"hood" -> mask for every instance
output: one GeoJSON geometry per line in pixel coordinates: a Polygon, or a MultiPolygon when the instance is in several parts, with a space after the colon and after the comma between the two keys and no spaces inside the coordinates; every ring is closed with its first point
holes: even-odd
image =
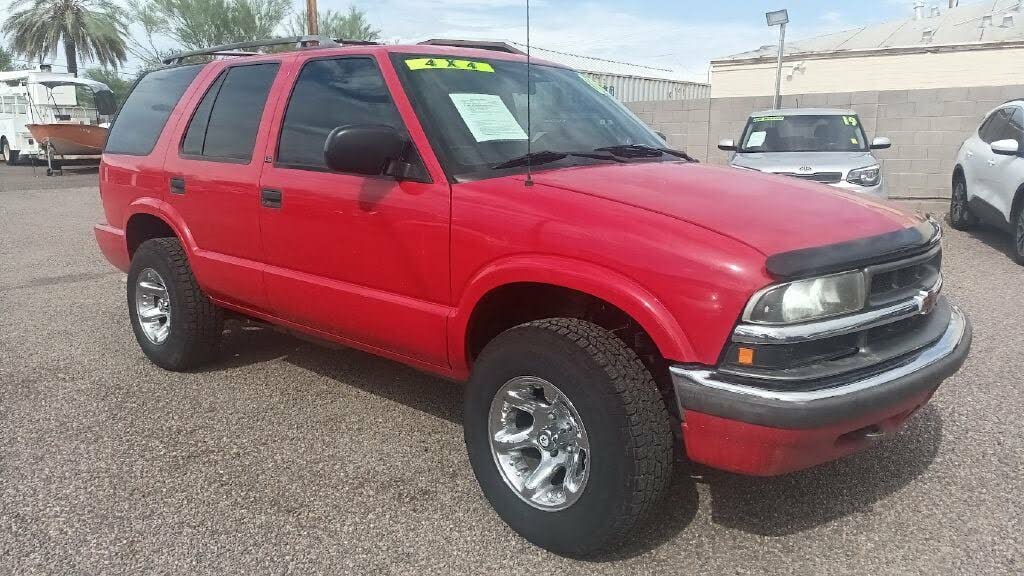
{"type": "Polygon", "coordinates": [[[875,165],[877,161],[870,152],[861,151],[857,152],[784,152],[762,153],[738,153],[734,155],[731,165],[755,169],[764,172],[806,174],[828,172],[839,172],[845,177],[850,170],[875,165]]]}
{"type": "Polygon", "coordinates": [[[769,256],[798,249],[820,246],[888,233],[919,224],[922,219],[883,203],[816,183],[725,167],[714,167],[693,163],[658,162],[591,166],[536,173],[533,178],[536,183],[602,198],[673,217],[735,239],[769,256]]]}

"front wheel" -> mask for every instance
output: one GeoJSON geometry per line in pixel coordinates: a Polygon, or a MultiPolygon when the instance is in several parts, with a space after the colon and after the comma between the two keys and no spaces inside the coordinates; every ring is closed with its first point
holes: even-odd
{"type": "Polygon", "coordinates": [[[217,354],[223,327],[223,314],[201,290],[191,270],[183,247],[176,238],[158,238],[143,242],[132,257],[127,283],[127,297],[131,324],[137,340],[146,355],[154,364],[171,371],[182,371],[195,368],[211,360],[217,354]]]}
{"type": "Polygon", "coordinates": [[[577,319],[549,319],[524,324],[504,332],[488,345],[477,360],[466,392],[464,433],[471,463],[483,492],[501,518],[526,539],[553,552],[571,556],[588,555],[618,543],[660,501],[668,486],[672,468],[672,434],[667,412],[652,377],[637,355],[613,334],[593,324],[577,319]]]}
{"type": "Polygon", "coordinates": [[[1016,217],[1016,222],[1014,228],[1015,232],[1014,237],[1014,255],[1015,261],[1019,264],[1024,265],[1024,209],[1018,209],[1016,217]]]}

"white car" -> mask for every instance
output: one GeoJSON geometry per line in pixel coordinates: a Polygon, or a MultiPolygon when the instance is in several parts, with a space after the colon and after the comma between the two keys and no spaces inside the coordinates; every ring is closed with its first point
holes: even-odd
{"type": "Polygon", "coordinates": [[[1018,263],[1024,264],[1024,99],[1007,102],[989,113],[977,132],[964,142],[958,154],[953,175],[953,189],[949,217],[953,228],[963,230],[979,223],[989,224],[1006,230],[1014,235],[1014,254],[1018,263]]]}

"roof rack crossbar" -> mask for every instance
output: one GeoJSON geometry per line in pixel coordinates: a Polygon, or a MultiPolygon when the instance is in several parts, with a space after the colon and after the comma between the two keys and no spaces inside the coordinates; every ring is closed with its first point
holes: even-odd
{"type": "Polygon", "coordinates": [[[315,47],[325,48],[346,45],[371,45],[377,42],[340,39],[335,39],[324,36],[314,35],[286,37],[234,43],[211,47],[206,49],[176,53],[162,60],[165,65],[181,64],[187,58],[199,56],[246,56],[259,54],[248,50],[256,48],[293,44],[296,49],[315,47]]]}

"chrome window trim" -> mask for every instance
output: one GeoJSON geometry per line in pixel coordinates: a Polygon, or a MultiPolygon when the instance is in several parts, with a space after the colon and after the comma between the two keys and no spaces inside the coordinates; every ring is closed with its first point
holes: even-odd
{"type": "Polygon", "coordinates": [[[864,311],[853,314],[800,324],[786,325],[770,325],[747,323],[740,323],[733,332],[732,342],[744,344],[792,344],[834,337],[865,330],[894,322],[920,314],[930,312],[937,296],[941,290],[943,282],[941,272],[936,282],[929,290],[922,290],[911,298],[881,308],[864,311]]]}
{"type": "Polygon", "coordinates": [[[942,337],[932,345],[924,349],[912,361],[876,375],[839,386],[810,391],[780,391],[727,382],[718,379],[714,371],[702,369],[690,369],[679,366],[672,366],[669,371],[674,379],[681,379],[691,383],[728,392],[782,402],[804,403],[833,398],[855,393],[891,382],[911,375],[940,361],[952,353],[960,343],[966,331],[966,318],[958,307],[952,305],[950,323],[942,337]]]}

